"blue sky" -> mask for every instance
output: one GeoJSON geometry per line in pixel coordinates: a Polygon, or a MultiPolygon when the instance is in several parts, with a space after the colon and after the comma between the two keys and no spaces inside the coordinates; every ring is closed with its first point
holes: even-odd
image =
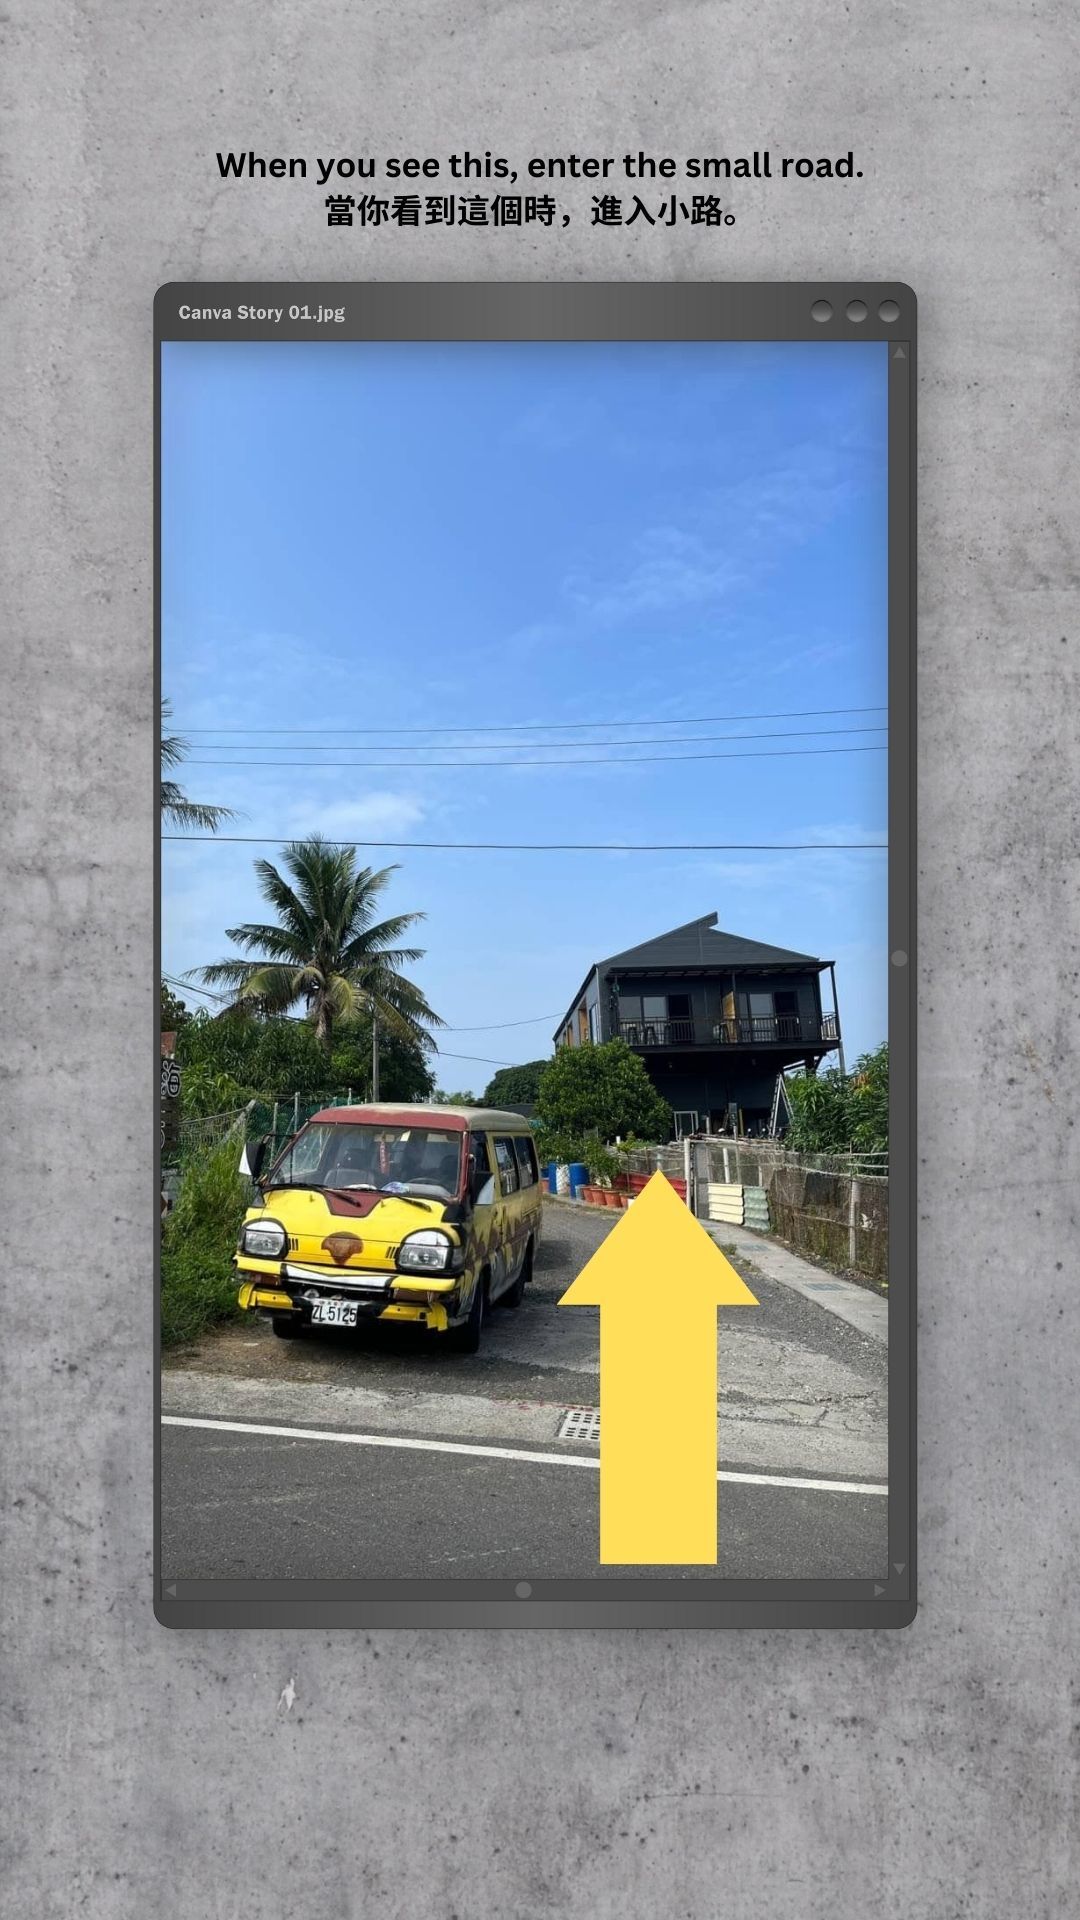
{"type": "MultiPolygon", "coordinates": [[[[387,910],[425,910],[417,980],[452,1029],[441,1038],[440,1084],[481,1089],[496,1065],[547,1054],[552,1030],[592,961],[714,909],[724,928],[835,960],[849,1058],[886,1037],[886,854],[829,850],[827,843],[886,837],[886,733],[823,731],[882,726],[885,710],[783,719],[813,709],[881,709],[886,693],[886,346],[870,344],[333,344],[172,344],[163,349],[162,518],[163,688],[193,749],[179,777],[189,795],[237,809],[230,833],[393,840],[822,841],[821,853],[526,854],[372,850],[367,863],[397,863],[387,910]],[[623,766],[549,763],[617,757],[624,738],[623,766]]],[[[226,927],[265,916],[251,862],[275,847],[166,842],[163,857],[163,967],[173,976],[230,952],[226,927]]]]}

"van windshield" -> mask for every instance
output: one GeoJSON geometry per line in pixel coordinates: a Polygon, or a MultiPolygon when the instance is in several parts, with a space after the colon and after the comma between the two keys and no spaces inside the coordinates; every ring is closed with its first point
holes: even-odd
{"type": "Polygon", "coordinates": [[[301,1186],[314,1188],[408,1194],[449,1201],[461,1194],[463,1134],[433,1126],[314,1122],[305,1126],[275,1164],[268,1185],[272,1187],[301,1186]]]}

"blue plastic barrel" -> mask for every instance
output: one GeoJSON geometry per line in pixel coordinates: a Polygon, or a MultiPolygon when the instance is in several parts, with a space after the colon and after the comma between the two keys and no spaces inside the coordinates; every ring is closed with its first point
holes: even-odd
{"type": "Polygon", "coordinates": [[[589,1183],[589,1168],[583,1163],[569,1163],[569,1169],[570,1191],[573,1198],[579,1198],[581,1188],[589,1183]]]}
{"type": "Polygon", "coordinates": [[[557,1191],[557,1170],[555,1161],[546,1165],[544,1169],[544,1177],[547,1188],[550,1194],[555,1195],[557,1191]]]}

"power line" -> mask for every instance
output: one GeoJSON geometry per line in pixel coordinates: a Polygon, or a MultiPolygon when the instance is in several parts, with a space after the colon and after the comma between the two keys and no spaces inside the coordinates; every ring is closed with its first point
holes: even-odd
{"type": "Polygon", "coordinates": [[[231,727],[201,728],[175,723],[178,730],[188,735],[233,734],[313,735],[382,734],[391,736],[536,731],[579,731],[591,727],[666,726],[680,724],[715,724],[799,717],[826,717],[888,710],[884,704],[872,706],[770,712],[739,715],[679,716],[669,719],[651,717],[646,719],[606,720],[595,719],[577,722],[546,721],[533,723],[475,724],[465,727],[438,727],[364,728],[360,729],[231,727]]]}
{"type": "MultiPolygon", "coordinates": [[[[548,1014],[524,1020],[480,1026],[446,1027],[439,1029],[441,1033],[464,1033],[476,1031],[496,1031],[536,1024],[543,1024],[560,1016],[548,1014]]],[[[185,992],[195,993],[215,1001],[226,1002],[230,996],[215,993],[207,989],[197,987],[177,977],[163,973],[162,978],[170,985],[185,992]]],[[[477,1059],[481,1057],[445,1054],[446,1058],[477,1059]]],[[[499,1065],[512,1064],[503,1062],[486,1062],[499,1065]]],[[[443,1050],[439,1048],[439,1053],[443,1055],[443,1050]]]]}
{"type": "Polygon", "coordinates": [[[487,1064],[499,1067],[514,1066],[516,1063],[476,1056],[464,1056],[457,1054],[444,1052],[441,1048],[436,1047],[438,1058],[460,1060],[472,1063],[487,1064]]]}
{"type": "Polygon", "coordinates": [[[244,768],[345,768],[363,772],[380,769],[414,773],[437,768],[452,768],[459,772],[491,768],[512,770],[523,767],[569,768],[590,766],[631,767],[654,763],[682,764],[705,761],[734,760],[767,757],[805,757],[886,751],[886,743],[871,746],[784,750],[755,750],[748,754],[640,755],[627,759],[586,758],[571,760],[520,760],[501,762],[420,761],[394,762],[367,759],[329,762],[294,760],[246,760],[191,759],[185,764],[192,767],[206,766],[244,768]]]}
{"type": "MultiPolygon", "coordinates": [[[[329,847],[358,849],[544,852],[684,852],[688,853],[721,852],[828,852],[836,850],[885,850],[889,842],[733,843],[457,843],[368,840],[324,839],[322,844],[329,847]]],[[[166,833],[160,837],[166,842],[223,844],[278,845],[294,844],[299,836],[255,836],[166,833]]]]}
{"type": "MultiPolygon", "coordinates": [[[[677,744],[707,744],[718,741],[736,742],[761,739],[820,738],[888,730],[886,722],[870,725],[840,728],[784,730],[750,734],[688,735],[636,739],[536,742],[487,742],[474,746],[466,744],[452,745],[442,749],[460,753],[487,751],[515,752],[524,744],[540,750],[555,750],[571,746],[575,749],[590,747],[622,748],[677,744]]],[[[199,751],[231,752],[246,752],[252,750],[246,742],[216,742],[207,742],[199,751]]],[[[302,750],[309,752],[343,751],[342,747],[324,746],[310,746],[302,750]]],[[[237,762],[236,764],[259,764],[255,762],[237,762]]]]}
{"type": "Polygon", "coordinates": [[[223,1003],[227,1001],[229,996],[218,994],[204,988],[199,988],[188,982],[167,974],[163,973],[162,978],[168,984],[184,992],[198,994],[211,1000],[223,1003]]]}
{"type": "Polygon", "coordinates": [[[542,1024],[550,1020],[559,1019],[559,1015],[536,1016],[530,1019],[480,1026],[456,1027],[448,1026],[439,1030],[443,1032],[456,1033],[479,1031],[496,1031],[536,1024],[542,1024]]]}

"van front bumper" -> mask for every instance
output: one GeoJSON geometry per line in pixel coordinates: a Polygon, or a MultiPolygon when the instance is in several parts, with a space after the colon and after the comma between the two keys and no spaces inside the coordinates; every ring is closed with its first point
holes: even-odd
{"type": "Polygon", "coordinates": [[[290,1262],[236,1262],[236,1273],[241,1282],[238,1298],[239,1308],[276,1316],[290,1314],[303,1324],[310,1324],[312,1306],[319,1300],[341,1300],[357,1306],[357,1325],[370,1321],[410,1323],[445,1332],[450,1324],[450,1295],[458,1288],[459,1280],[352,1269],[346,1272],[301,1266],[290,1262]]]}

